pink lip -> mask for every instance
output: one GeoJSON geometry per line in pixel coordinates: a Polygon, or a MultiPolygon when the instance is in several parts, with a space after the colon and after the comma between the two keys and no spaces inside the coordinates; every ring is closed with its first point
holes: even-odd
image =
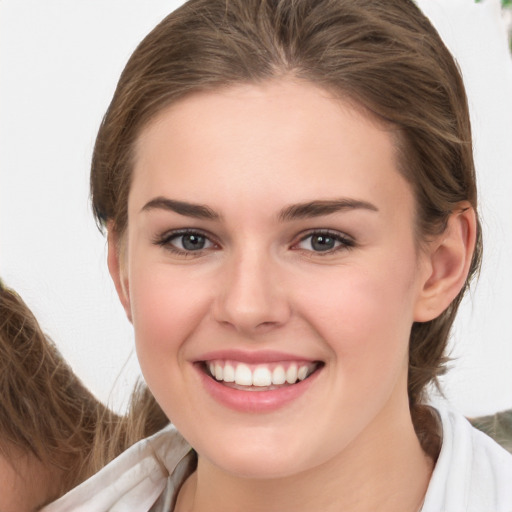
{"type": "Polygon", "coordinates": [[[215,360],[232,360],[250,364],[266,363],[290,361],[301,362],[312,362],[314,359],[282,352],[270,351],[256,351],[252,352],[239,350],[221,350],[208,352],[195,359],[195,362],[199,362],[215,360]]]}
{"type": "MultiPolygon", "coordinates": [[[[202,384],[209,395],[220,404],[236,411],[250,413],[262,413],[275,411],[300,398],[315,382],[322,370],[322,366],[318,369],[307,378],[294,384],[277,389],[262,391],[248,391],[232,388],[222,384],[211,377],[204,371],[202,363],[196,363],[194,366],[199,375],[202,384]]],[[[224,359],[224,357],[219,357],[220,353],[215,353],[213,359],[224,359]]],[[[277,359],[281,361],[290,359],[290,355],[289,357],[277,359]]],[[[228,358],[233,358],[233,354],[231,351],[228,358]]],[[[256,360],[262,362],[261,357],[256,360]]]]}

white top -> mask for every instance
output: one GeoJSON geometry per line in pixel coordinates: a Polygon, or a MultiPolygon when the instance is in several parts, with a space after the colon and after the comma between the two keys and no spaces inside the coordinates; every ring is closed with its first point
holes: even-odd
{"type": "MultiPolygon", "coordinates": [[[[172,512],[179,487],[195,467],[196,459],[194,452],[173,426],[169,425],[160,432],[132,446],[95,475],[53,503],[44,508],[42,512],[172,512]]],[[[512,512],[512,455],[487,436],[474,428],[463,416],[438,408],[443,430],[442,448],[429,485],[421,512],[512,512]]]]}
{"type": "Polygon", "coordinates": [[[171,424],[151,437],[142,440],[132,446],[94,475],[59,499],[43,508],[43,512],[128,512],[171,511],[174,499],[181,484],[194,469],[196,457],[189,445],[171,424]],[[172,500],[167,507],[163,508],[164,497],[172,500]],[[157,508],[157,503],[162,506],[157,508]]]}
{"type": "Polygon", "coordinates": [[[512,512],[512,455],[486,435],[475,428],[462,416],[438,407],[443,429],[443,440],[440,454],[432,475],[421,512],[512,512]]]}

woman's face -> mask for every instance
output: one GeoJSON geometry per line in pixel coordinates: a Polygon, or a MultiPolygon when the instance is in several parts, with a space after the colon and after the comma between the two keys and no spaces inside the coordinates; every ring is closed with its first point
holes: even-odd
{"type": "Polygon", "coordinates": [[[129,202],[127,237],[121,257],[122,299],[135,330],[137,352],[145,379],[164,411],[204,460],[225,471],[251,477],[287,476],[338,458],[356,446],[374,446],[409,416],[406,386],[410,329],[421,303],[421,293],[429,267],[414,241],[414,201],[410,187],[397,170],[392,133],[357,109],[312,85],[283,80],[192,95],[167,109],[144,130],[138,142],[129,202]]]}

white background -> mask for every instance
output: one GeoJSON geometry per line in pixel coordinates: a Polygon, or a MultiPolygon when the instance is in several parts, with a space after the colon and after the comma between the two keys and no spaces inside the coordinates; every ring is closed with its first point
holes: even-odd
{"type": "MultiPolygon", "coordinates": [[[[133,350],[133,337],[107,273],[105,241],[94,224],[88,200],[89,163],[96,132],[124,64],[140,39],[180,2],[159,0],[44,0],[3,0],[0,4],[0,275],[7,284],[18,290],[78,374],[99,398],[121,411],[139,370],[133,350]]],[[[459,60],[466,81],[471,103],[485,240],[485,263],[479,282],[463,306],[452,339],[453,368],[443,384],[451,404],[467,415],[485,414],[512,406],[512,64],[508,52],[497,0],[476,4],[471,0],[423,0],[419,1],[459,60]]]]}

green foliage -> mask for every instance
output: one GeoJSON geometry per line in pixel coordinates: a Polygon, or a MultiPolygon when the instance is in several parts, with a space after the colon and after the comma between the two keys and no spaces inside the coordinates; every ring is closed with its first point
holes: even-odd
{"type": "MultiPolygon", "coordinates": [[[[502,7],[512,8],[512,0],[501,0],[502,7]]],[[[477,4],[478,3],[480,3],[484,0],[475,0],[477,4]]]]}

